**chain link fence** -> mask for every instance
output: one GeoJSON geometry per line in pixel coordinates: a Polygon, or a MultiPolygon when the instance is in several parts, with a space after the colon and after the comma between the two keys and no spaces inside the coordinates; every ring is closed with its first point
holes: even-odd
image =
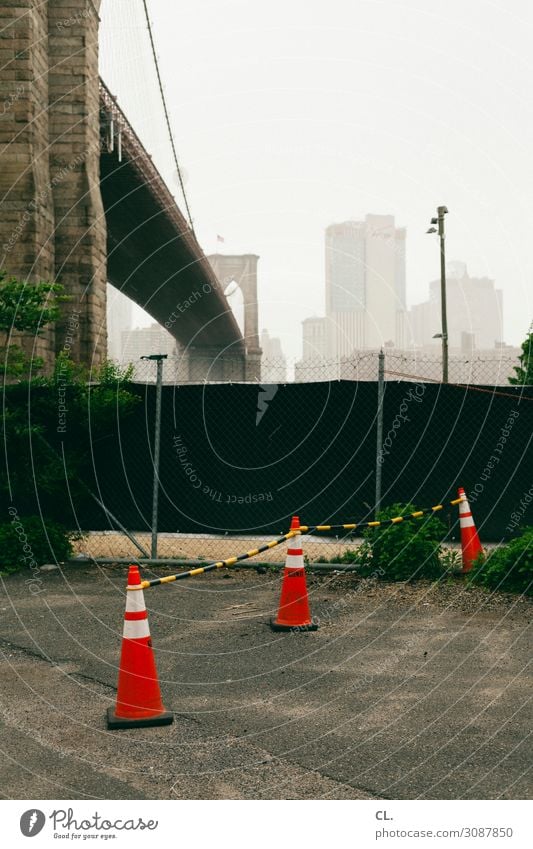
{"type": "MultiPolygon", "coordinates": [[[[364,381],[378,381],[379,350],[355,352],[349,357],[338,358],[316,357],[300,359],[293,359],[282,357],[263,357],[261,364],[261,384],[303,383],[341,380],[364,381]]],[[[449,358],[449,382],[454,383],[496,386],[507,384],[509,377],[514,377],[514,368],[519,364],[517,352],[509,353],[504,347],[499,354],[474,352],[470,354],[451,354],[449,358]]],[[[195,355],[196,368],[193,377],[185,366],[185,355],[169,354],[163,365],[163,384],[184,384],[242,382],[242,368],[233,357],[216,357],[217,370],[228,376],[224,381],[214,380],[210,377],[210,371],[214,371],[212,358],[206,358],[204,366],[200,356],[195,355]]],[[[385,380],[419,380],[440,382],[442,377],[442,361],[439,354],[423,352],[385,349],[386,362],[385,380]]],[[[156,383],[156,372],[153,364],[144,360],[132,363],[135,383],[156,383]]]]}
{"type": "MultiPolygon", "coordinates": [[[[533,427],[533,387],[513,387],[507,381],[518,361],[509,357],[450,359],[450,385],[440,384],[440,357],[387,351],[384,357],[385,383],[381,408],[377,383],[379,352],[364,352],[344,361],[314,360],[303,363],[263,360],[261,383],[252,384],[199,381],[185,385],[174,381],[172,357],[165,361],[163,372],[157,558],[191,564],[227,558],[258,546],[287,530],[292,514],[298,514],[303,524],[332,524],[373,520],[376,507],[376,471],[381,476],[381,505],[410,502],[423,508],[442,503],[443,536],[451,543],[458,539],[457,508],[447,505],[460,485],[465,486],[483,542],[501,539],[516,533],[512,518],[532,485],[527,459],[533,427]],[[381,438],[377,439],[381,413],[381,438]]],[[[89,485],[107,509],[83,507],[75,519],[86,534],[76,543],[78,556],[109,560],[150,557],[156,395],[154,362],[136,363],[133,389],[141,398],[136,414],[118,423],[115,433],[96,435],[92,443],[93,469],[89,485]],[[131,533],[129,537],[117,527],[117,521],[131,533]]],[[[361,542],[357,535],[331,535],[304,537],[304,550],[310,562],[335,560],[361,542]]],[[[283,562],[283,546],[260,556],[260,562],[283,562]]],[[[526,509],[518,526],[528,521],[526,509]]]]}
{"type": "MultiPolygon", "coordinates": [[[[533,524],[531,468],[528,459],[533,427],[533,388],[507,384],[517,361],[501,357],[458,360],[464,380],[440,383],[440,357],[387,350],[381,359],[383,382],[378,382],[380,352],[363,352],[345,361],[308,360],[304,374],[301,363],[264,359],[261,380],[254,383],[197,381],[184,384],[171,380],[172,358],[163,361],[157,515],[157,558],[188,563],[224,559],[257,547],[286,532],[295,513],[305,525],[359,523],[374,519],[376,507],[409,502],[423,509],[442,503],[443,538],[457,540],[457,509],[449,505],[459,486],[465,486],[483,542],[494,541],[517,534],[524,525],[533,524]]],[[[18,462],[10,464],[2,497],[15,504],[20,515],[42,516],[80,532],[75,555],[107,560],[154,559],[154,474],[156,447],[156,362],[145,359],[135,364],[135,382],[119,387],[133,403],[107,397],[117,409],[113,419],[99,415],[97,397],[88,392],[87,408],[70,407],[68,387],[60,400],[55,387],[39,385],[12,387],[6,397],[6,415],[28,408],[28,425],[38,421],[38,428],[11,427],[6,462],[15,451],[18,462]],[[58,419],[59,402],[70,411],[58,419]]],[[[303,539],[309,561],[336,560],[359,544],[361,536],[330,533],[303,539]]],[[[283,546],[260,556],[260,562],[283,562],[283,546]]]]}

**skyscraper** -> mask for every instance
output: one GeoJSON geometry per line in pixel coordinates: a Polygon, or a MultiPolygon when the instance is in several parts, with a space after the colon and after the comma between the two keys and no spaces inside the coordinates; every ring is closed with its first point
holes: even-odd
{"type": "MultiPolygon", "coordinates": [[[[503,308],[502,291],[495,288],[495,282],[487,277],[480,278],[470,277],[465,262],[450,262],[447,266],[446,285],[449,348],[466,352],[473,350],[490,350],[501,345],[503,334],[503,308]]],[[[440,280],[433,280],[429,286],[429,300],[412,307],[409,314],[409,329],[412,342],[418,347],[439,346],[441,341],[431,338],[441,330],[440,280]]]]}
{"type": "Polygon", "coordinates": [[[379,348],[386,343],[402,346],[405,310],[405,228],[395,228],[394,215],[369,215],[362,221],[347,221],[329,226],[326,231],[326,313],[330,352],[335,357],[349,356],[354,349],[379,348]]]}
{"type": "Polygon", "coordinates": [[[108,358],[120,362],[123,360],[122,333],[131,329],[133,313],[133,304],[131,300],[119,290],[109,284],[107,286],[107,325],[108,347],[108,358]]]}
{"type": "Polygon", "coordinates": [[[287,363],[286,358],[281,346],[281,340],[277,337],[271,337],[267,329],[263,329],[260,336],[260,344],[262,352],[261,380],[263,384],[282,382],[286,381],[287,377],[287,363]]]}

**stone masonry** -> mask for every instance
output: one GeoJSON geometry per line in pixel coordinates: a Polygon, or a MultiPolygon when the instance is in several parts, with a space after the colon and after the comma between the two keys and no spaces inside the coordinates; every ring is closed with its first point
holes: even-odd
{"type": "Polygon", "coordinates": [[[62,282],[70,297],[55,328],[46,330],[37,340],[27,338],[25,345],[28,351],[44,357],[49,368],[55,352],[66,350],[78,362],[95,366],[106,354],[106,227],[99,185],[100,140],[98,70],[98,13],[101,0],[1,0],[0,5],[0,268],[30,283],[43,280],[62,282]]]}

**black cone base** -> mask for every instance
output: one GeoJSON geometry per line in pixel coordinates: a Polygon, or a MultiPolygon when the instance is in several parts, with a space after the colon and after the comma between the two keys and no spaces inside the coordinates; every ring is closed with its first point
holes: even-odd
{"type": "Polygon", "coordinates": [[[296,626],[297,625],[289,625],[279,624],[275,619],[271,619],[270,622],[271,629],[275,631],[290,632],[304,632],[317,631],[319,626],[317,622],[312,622],[308,624],[296,626]]]}
{"type": "Polygon", "coordinates": [[[108,729],[121,729],[156,726],[160,726],[172,724],[174,717],[171,712],[163,712],[160,714],[143,718],[131,718],[117,717],[114,708],[108,708],[107,713],[107,725],[108,729]]]}

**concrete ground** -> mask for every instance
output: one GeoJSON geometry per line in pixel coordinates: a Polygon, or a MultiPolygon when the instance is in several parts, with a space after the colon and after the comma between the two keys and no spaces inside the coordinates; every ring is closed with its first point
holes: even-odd
{"type": "Polygon", "coordinates": [[[176,714],[173,726],[108,732],[104,712],[114,703],[124,606],[126,568],[81,565],[61,571],[40,572],[40,584],[27,584],[27,574],[4,578],[1,602],[0,655],[2,686],[0,701],[1,794],[5,798],[191,798],[200,799],[531,798],[531,681],[526,673],[531,654],[531,600],[465,588],[460,580],[442,585],[380,585],[348,575],[308,577],[312,608],[322,625],[316,633],[274,634],[266,624],[279,602],[279,575],[226,570],[145,591],[165,706],[176,714]]]}

